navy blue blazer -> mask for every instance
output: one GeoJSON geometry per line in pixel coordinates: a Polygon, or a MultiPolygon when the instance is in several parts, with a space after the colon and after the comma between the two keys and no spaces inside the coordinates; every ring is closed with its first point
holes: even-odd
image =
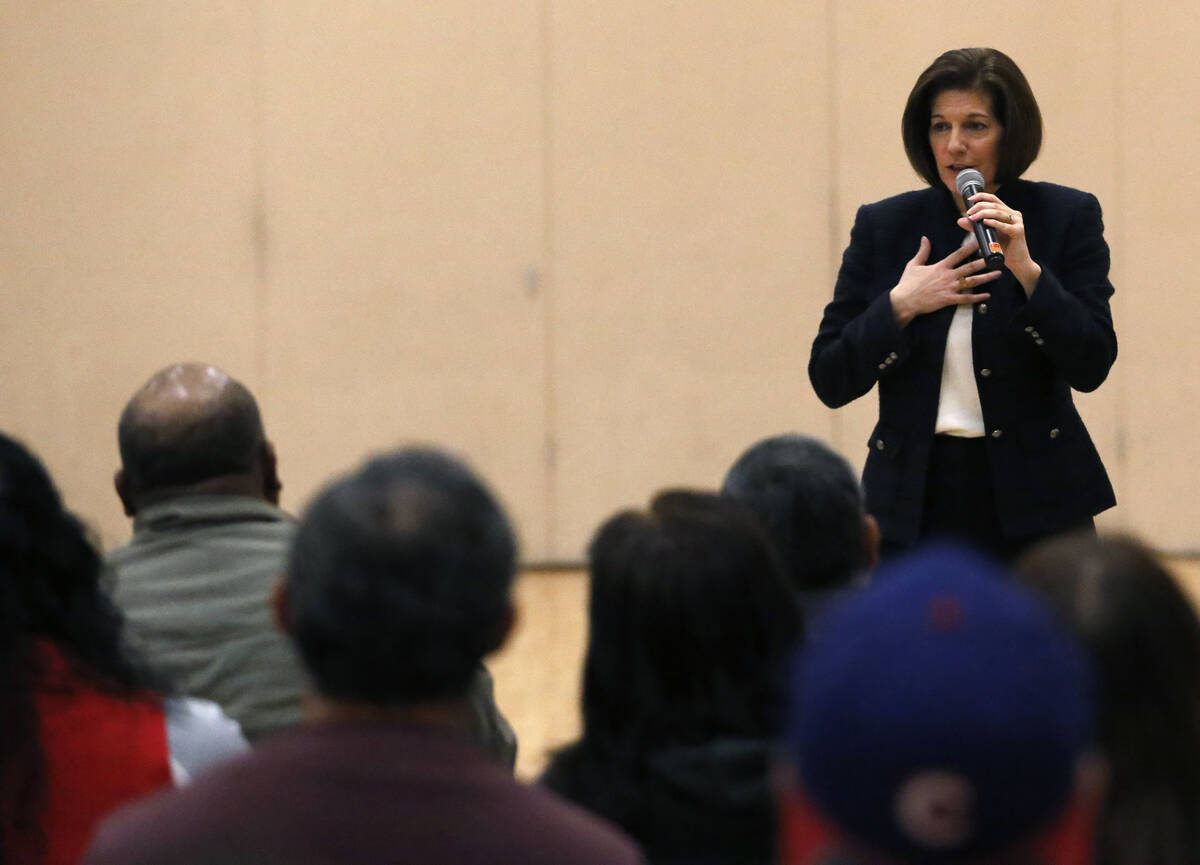
{"type": "MultiPolygon", "coordinates": [[[[1054,184],[1019,180],[1006,183],[996,194],[1023,215],[1028,248],[1043,272],[1030,298],[1010,271],[985,286],[991,299],[975,304],[972,329],[973,356],[999,517],[1005,534],[1019,536],[1050,532],[1075,525],[1116,503],[1112,487],[1096,450],[1072,401],[1071,390],[1092,391],[1104,381],[1118,351],[1110,310],[1109,251],[1104,239],[1100,206],[1094,195],[1054,184]]],[[[953,197],[943,188],[926,188],[860,207],[834,290],[811,350],[809,376],[818,397],[834,409],[864,395],[878,382],[879,420],[869,439],[863,482],[868,508],[889,540],[910,544],[918,539],[929,457],[937,414],[946,339],[955,306],[917,317],[903,329],[895,322],[889,296],[924,235],[931,239],[931,264],[959,248],[963,238],[953,197]]]]}

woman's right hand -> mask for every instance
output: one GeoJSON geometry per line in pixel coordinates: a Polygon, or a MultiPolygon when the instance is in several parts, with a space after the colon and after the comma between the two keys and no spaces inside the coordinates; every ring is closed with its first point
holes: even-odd
{"type": "Polygon", "coordinates": [[[991,295],[984,293],[974,293],[974,289],[999,277],[1003,271],[983,271],[987,264],[981,259],[967,260],[976,253],[977,246],[972,235],[964,245],[933,265],[926,265],[932,245],[926,236],[922,236],[918,252],[906,265],[899,282],[889,293],[896,322],[903,328],[918,315],[926,314],[951,305],[972,304],[988,299],[991,295]]]}

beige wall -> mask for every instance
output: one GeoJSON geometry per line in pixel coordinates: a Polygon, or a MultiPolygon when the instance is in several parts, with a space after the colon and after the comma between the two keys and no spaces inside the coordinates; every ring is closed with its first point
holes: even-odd
{"type": "Polygon", "coordinates": [[[259,394],[283,464],[286,505],[298,509],[322,479],[373,450],[411,439],[444,443],[469,456],[493,482],[518,518],[529,560],[576,558],[599,519],[667,484],[713,485],[740,448],[764,434],[796,428],[827,437],[858,463],[874,409],[872,396],[834,414],[815,401],[804,374],[809,345],[858,204],[917,186],[898,143],[899,112],[915,74],[945,47],[994,43],[1025,68],[1048,120],[1045,151],[1028,175],[1088,188],[1100,197],[1114,254],[1115,310],[1122,354],[1107,385],[1080,401],[1116,482],[1120,505],[1104,522],[1135,529],[1166,550],[1194,549],[1200,506],[1189,441],[1200,420],[1200,362],[1192,329],[1200,318],[1187,207],[1200,188],[1194,153],[1200,134],[1200,13],[1194,3],[1074,2],[1010,2],[1002,15],[970,16],[924,0],[907,4],[554,0],[397,2],[13,0],[0,5],[0,422],[43,452],[72,505],[95,522],[109,545],[128,536],[108,480],[115,463],[114,421],[129,391],[172,359],[211,359],[243,378],[259,394]]]}

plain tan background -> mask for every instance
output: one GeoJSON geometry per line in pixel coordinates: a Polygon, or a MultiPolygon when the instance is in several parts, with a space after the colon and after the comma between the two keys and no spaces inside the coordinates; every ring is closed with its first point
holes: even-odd
{"type": "MultiPolygon", "coordinates": [[[[1094,191],[1105,208],[1121,355],[1107,384],[1079,402],[1113,477],[1121,504],[1101,522],[1134,530],[1165,551],[1194,551],[1200,507],[1193,443],[1200,420],[1194,220],[1200,128],[1200,9],[1195,2],[1011,2],[988,13],[936,3],[616,0],[342,0],[6,0],[0,7],[0,422],[43,454],[73,507],[93,522],[109,547],[129,536],[109,479],[116,465],[115,420],[128,394],[156,369],[178,359],[205,359],[229,369],[258,393],[282,462],[286,506],[296,511],[322,480],[375,450],[410,441],[439,442],[467,456],[491,481],[517,518],[527,561],[575,560],[600,519],[666,485],[713,486],[742,447],[767,434],[796,429],[825,437],[860,464],[875,408],[873,395],[834,414],[818,404],[806,381],[807,354],[858,204],[918,186],[899,142],[899,112],[915,76],[943,49],[985,43],[1009,52],[1027,73],[1047,119],[1044,153],[1028,174],[1094,191]]],[[[545,746],[570,737],[585,621],[578,573],[526,575],[518,587],[525,623],[495,665],[499,699],[522,735],[522,772],[535,771],[545,746]]]]}
{"type": "Polygon", "coordinates": [[[1200,9],[1194,2],[1014,2],[987,16],[932,3],[608,0],[302,2],[298,0],[8,0],[0,8],[0,422],[42,452],[72,505],[94,522],[108,546],[129,536],[108,480],[116,462],[114,422],[126,398],[154,369],[183,358],[222,364],[258,392],[281,458],[286,506],[297,510],[321,481],[372,451],[410,440],[439,442],[467,456],[489,477],[518,519],[527,561],[575,560],[601,518],[665,485],[713,485],[743,446],[764,435],[794,428],[826,437],[859,464],[875,408],[873,395],[835,414],[818,404],[806,380],[807,353],[857,205],[917,186],[897,134],[903,101],[918,72],[942,49],[986,42],[1009,52],[1027,73],[1046,115],[1045,150],[1027,176],[1080,186],[1100,196],[1113,252],[1120,359],[1102,390],[1079,401],[1113,476],[1121,503],[1103,522],[1136,530],[1164,550],[1192,551],[1199,509],[1192,443],[1200,418],[1194,247],[1187,207],[1197,196],[1196,148],[1200,137],[1200,9]]]}

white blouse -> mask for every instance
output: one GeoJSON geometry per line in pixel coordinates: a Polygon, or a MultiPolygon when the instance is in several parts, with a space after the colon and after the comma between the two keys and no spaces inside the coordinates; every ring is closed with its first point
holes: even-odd
{"type": "Polygon", "coordinates": [[[972,341],[973,305],[963,304],[957,308],[948,332],[943,365],[935,433],[970,438],[983,436],[985,432],[983,415],[974,371],[972,341]]]}

